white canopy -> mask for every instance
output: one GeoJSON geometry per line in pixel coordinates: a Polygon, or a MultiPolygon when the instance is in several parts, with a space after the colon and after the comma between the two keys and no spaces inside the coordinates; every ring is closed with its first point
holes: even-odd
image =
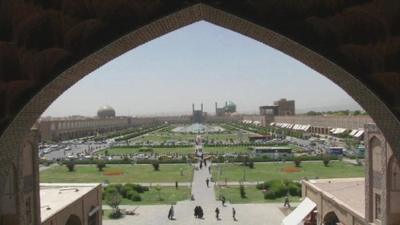
{"type": "Polygon", "coordinates": [[[291,212],[288,216],[283,219],[282,224],[283,225],[303,225],[303,221],[306,216],[316,207],[316,203],[313,202],[313,201],[306,197],[296,208],[295,210],[291,212]]]}

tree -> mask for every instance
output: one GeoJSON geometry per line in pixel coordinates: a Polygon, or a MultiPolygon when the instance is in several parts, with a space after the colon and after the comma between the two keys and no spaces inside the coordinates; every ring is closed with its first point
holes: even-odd
{"type": "Polygon", "coordinates": [[[296,157],[298,158],[294,158],[294,163],[296,167],[300,167],[301,162],[302,162],[300,158],[296,157]]]}
{"type": "Polygon", "coordinates": [[[103,171],[103,168],[106,167],[106,163],[104,161],[100,160],[101,161],[97,161],[96,165],[99,171],[103,171]]]}
{"type": "Polygon", "coordinates": [[[121,212],[120,211],[119,206],[122,200],[122,198],[120,194],[116,191],[110,191],[112,192],[108,192],[106,196],[106,203],[112,208],[112,212],[110,216],[110,217],[114,218],[118,218],[121,216],[121,212]]]}
{"type": "Polygon", "coordinates": [[[328,166],[330,161],[330,157],[326,155],[325,154],[322,158],[322,159],[324,166],[328,167],[326,166],[328,166]]]}
{"type": "Polygon", "coordinates": [[[156,171],[160,171],[159,170],[160,165],[158,161],[153,161],[155,162],[152,162],[153,169],[156,171]]]}
{"type": "Polygon", "coordinates": [[[71,172],[75,171],[75,162],[72,160],[71,160],[66,163],[66,167],[67,167],[69,172],[71,172]]]}
{"type": "Polygon", "coordinates": [[[240,185],[239,191],[240,189],[240,194],[241,198],[246,198],[246,194],[244,185],[240,185]]]}

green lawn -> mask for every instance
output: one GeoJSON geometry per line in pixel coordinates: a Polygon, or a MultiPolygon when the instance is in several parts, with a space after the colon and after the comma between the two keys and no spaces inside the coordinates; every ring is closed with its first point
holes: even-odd
{"type": "Polygon", "coordinates": [[[192,180],[193,172],[192,167],[186,164],[160,164],[160,171],[154,171],[152,165],[107,165],[103,172],[99,172],[96,167],[96,165],[77,165],[74,172],[69,172],[65,166],[55,166],[41,172],[40,175],[40,182],[57,183],[79,183],[102,182],[106,180],[112,183],[124,183],[157,182],[188,182],[192,180]],[[105,173],[117,173],[122,172],[122,175],[105,175],[105,173]],[[183,176],[181,176],[180,171],[181,167],[183,170],[183,176]]]}
{"type": "MultiPolygon", "coordinates": [[[[132,201],[128,199],[124,198],[123,199],[121,203],[121,205],[140,205],[163,204],[174,204],[178,201],[182,201],[190,198],[191,194],[191,190],[187,187],[180,187],[176,190],[175,187],[160,187],[160,192],[158,192],[154,186],[153,188],[152,188],[148,191],[141,194],[139,195],[142,197],[142,201],[132,201]],[[161,196],[161,201],[160,199],[161,196]]],[[[105,200],[102,204],[106,204],[105,200]]]]}
{"type": "MultiPolygon", "coordinates": [[[[222,154],[223,153],[247,153],[251,152],[249,151],[247,146],[235,146],[225,147],[221,146],[219,147],[205,147],[204,150],[205,152],[210,153],[222,154]]],[[[162,154],[175,154],[173,153],[185,154],[194,153],[194,147],[173,147],[171,148],[152,148],[155,153],[162,154]]],[[[132,147],[127,148],[123,147],[125,148],[113,148],[107,149],[108,155],[119,155],[130,154],[139,153],[140,148],[136,148],[132,147]]],[[[96,152],[96,154],[104,154],[104,150],[96,152]]]]}
{"type": "Polygon", "coordinates": [[[282,168],[287,167],[292,167],[294,166],[293,162],[281,163],[255,163],[255,169],[250,169],[247,167],[242,166],[238,163],[234,164],[221,164],[221,173],[219,167],[219,166],[214,165],[212,169],[214,179],[221,181],[225,180],[225,178],[229,181],[240,181],[245,173],[246,181],[263,181],[275,179],[281,179],[298,180],[305,177],[310,178],[333,178],[356,177],[364,177],[364,167],[349,164],[339,161],[331,161],[328,167],[325,167],[322,162],[301,162],[300,172],[294,172],[290,173],[282,171],[282,168]]]}
{"type": "MultiPolygon", "coordinates": [[[[235,204],[242,203],[259,203],[280,202],[284,203],[284,197],[275,199],[274,200],[268,199],[264,199],[262,191],[257,189],[253,186],[245,187],[246,197],[247,198],[241,198],[239,188],[238,186],[229,186],[231,187],[226,187],[216,188],[215,191],[215,195],[217,200],[218,200],[220,196],[225,196],[226,200],[230,202],[235,204]]],[[[300,197],[294,196],[289,196],[290,202],[296,202],[300,201],[300,197]]]]}
{"type": "MultiPolygon", "coordinates": [[[[160,130],[159,131],[155,131],[129,140],[132,141],[147,141],[162,142],[171,140],[178,141],[194,141],[196,134],[186,133],[179,133],[170,131],[160,130]]],[[[227,131],[220,133],[214,133],[202,134],[203,138],[210,141],[212,140],[217,141],[227,141],[231,140],[237,141],[241,140],[244,141],[248,141],[248,133],[240,133],[235,130],[233,131],[227,131]]]]}

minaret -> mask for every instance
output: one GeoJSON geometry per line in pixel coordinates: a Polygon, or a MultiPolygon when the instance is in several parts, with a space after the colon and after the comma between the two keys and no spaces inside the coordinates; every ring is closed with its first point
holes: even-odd
{"type": "Polygon", "coordinates": [[[201,103],[201,112],[203,112],[203,103],[201,103]]]}
{"type": "Polygon", "coordinates": [[[193,102],[192,107],[192,111],[194,112],[195,111],[194,104],[193,102]]]}
{"type": "Polygon", "coordinates": [[[216,115],[218,110],[216,109],[218,109],[217,104],[217,102],[215,102],[215,109],[216,115]]]}

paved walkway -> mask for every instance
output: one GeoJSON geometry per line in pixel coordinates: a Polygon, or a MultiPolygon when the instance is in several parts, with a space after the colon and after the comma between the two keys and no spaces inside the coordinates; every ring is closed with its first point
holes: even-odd
{"type": "MultiPolygon", "coordinates": [[[[199,224],[212,225],[216,224],[223,225],[233,224],[242,225],[280,225],[285,216],[280,209],[282,203],[258,204],[229,204],[228,202],[224,208],[220,201],[215,201],[214,185],[211,181],[208,188],[206,184],[206,179],[211,177],[207,167],[203,167],[203,169],[195,170],[193,180],[192,193],[195,199],[194,201],[188,200],[178,202],[174,207],[176,220],[168,220],[167,216],[170,205],[164,205],[139,206],[136,211],[139,215],[133,216],[129,216],[116,220],[103,220],[103,225],[132,225],[136,224],[145,225],[168,225],[172,224],[177,225],[199,224]],[[198,205],[204,209],[204,219],[196,219],[194,216],[194,208],[198,205]],[[221,220],[217,220],[215,216],[215,210],[217,206],[220,210],[220,216],[221,220]],[[237,222],[232,219],[232,207],[236,209],[236,214],[237,222]]],[[[131,210],[138,206],[120,206],[120,208],[131,210]]]]}

